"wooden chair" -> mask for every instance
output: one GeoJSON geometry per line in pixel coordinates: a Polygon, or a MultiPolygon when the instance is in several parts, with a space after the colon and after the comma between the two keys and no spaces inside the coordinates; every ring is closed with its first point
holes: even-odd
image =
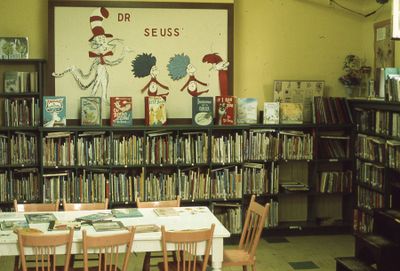
{"type": "Polygon", "coordinates": [[[248,207],[244,225],[238,248],[236,249],[230,249],[224,250],[224,254],[222,266],[224,267],[229,266],[242,266],[243,270],[246,271],[249,264],[253,271],[257,270],[255,264],[256,257],[255,255],[257,246],[259,242],[265,222],[265,220],[269,210],[269,204],[266,204],[263,206],[255,202],[255,195],[252,195],[249,207],[248,207]]]}
{"type": "MultiPolygon", "coordinates": [[[[15,198],[13,202],[15,212],[49,212],[58,211],[59,207],[59,199],[58,201],[57,199],[55,203],[36,203],[18,204],[17,200],[15,198]]],[[[19,256],[16,256],[15,259],[14,265],[14,269],[15,271],[19,270],[19,256]]]]}
{"type": "Polygon", "coordinates": [[[63,201],[64,212],[65,211],[73,211],[92,210],[107,210],[108,208],[108,199],[107,197],[103,203],[67,203],[64,198],[63,201]]]}
{"type": "Polygon", "coordinates": [[[159,270],[166,271],[184,270],[197,271],[204,271],[206,270],[211,247],[215,224],[212,224],[211,229],[187,231],[178,231],[170,232],[166,231],[164,226],[161,227],[162,239],[163,259],[164,261],[158,264],[159,270]],[[174,261],[168,261],[167,248],[168,244],[173,244],[175,247],[175,253],[178,258],[174,261]],[[203,252],[198,249],[198,244],[205,241],[203,252]],[[198,255],[203,255],[203,261],[198,260],[198,255]]]}
{"type": "Polygon", "coordinates": [[[99,258],[98,263],[98,267],[94,270],[113,271],[118,271],[116,270],[126,271],[128,266],[128,261],[131,253],[134,236],[135,232],[135,228],[131,227],[128,232],[117,234],[113,234],[105,236],[88,236],[85,229],[82,233],[83,243],[84,267],[84,271],[89,271],[90,267],[89,266],[89,250],[95,250],[99,258]],[[118,269],[119,255],[119,250],[125,246],[125,255],[123,261],[122,268],[118,269]]]}
{"type": "MultiPolygon", "coordinates": [[[[73,238],[74,230],[70,228],[69,232],[57,234],[57,235],[52,234],[51,236],[47,234],[28,233],[24,233],[18,232],[18,240],[19,254],[21,259],[22,267],[22,271],[33,270],[44,270],[51,271],[60,270],[69,271],[69,266],[71,251],[72,242],[73,238]],[[66,248],[64,266],[55,267],[55,265],[57,258],[55,252],[57,248],[63,246],[66,248]],[[32,249],[35,260],[34,259],[35,267],[33,268],[28,268],[25,253],[25,248],[30,248],[32,249]]],[[[60,257],[64,257],[64,255],[60,255],[60,257]]]]}
{"type": "MultiPolygon", "coordinates": [[[[174,200],[162,201],[142,202],[139,197],[137,198],[136,203],[138,208],[155,208],[180,207],[180,198],[178,195],[177,198],[174,200]]],[[[146,252],[145,255],[143,263],[142,271],[149,271],[150,269],[150,264],[151,258],[161,258],[162,256],[155,255],[153,256],[152,257],[151,252],[146,252]]],[[[175,254],[173,256],[175,259],[175,254]]]]}
{"type": "MultiPolygon", "coordinates": [[[[72,211],[93,210],[107,210],[108,208],[108,198],[106,198],[104,203],[67,203],[64,198],[63,201],[63,205],[64,211],[72,211]]],[[[81,262],[83,259],[80,257],[75,257],[79,255],[72,255],[71,258],[71,267],[74,267],[76,261],[77,262],[81,262]]],[[[93,260],[97,261],[99,259],[97,258],[90,258],[91,262],[93,260]]]]}
{"type": "Polygon", "coordinates": [[[18,204],[17,200],[15,198],[14,201],[14,206],[15,212],[49,212],[58,211],[59,207],[59,200],[55,200],[57,201],[54,203],[34,203],[22,204],[18,204]]]}

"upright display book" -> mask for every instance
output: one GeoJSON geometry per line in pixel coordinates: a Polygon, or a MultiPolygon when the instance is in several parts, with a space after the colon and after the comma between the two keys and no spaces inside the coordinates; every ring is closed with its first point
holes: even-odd
{"type": "Polygon", "coordinates": [[[175,216],[179,216],[179,212],[173,208],[155,208],[154,211],[158,216],[163,217],[175,216]]]}
{"type": "Polygon", "coordinates": [[[102,119],[101,110],[102,102],[100,97],[81,97],[81,125],[84,126],[100,126],[102,123],[102,119]]]}
{"type": "Polygon", "coordinates": [[[166,96],[146,96],[145,99],[145,124],[149,126],[159,126],[166,125],[167,121],[166,96]]]}
{"type": "Polygon", "coordinates": [[[93,228],[98,232],[107,231],[113,231],[122,230],[126,229],[126,228],[121,221],[97,221],[92,223],[93,228]]]}
{"type": "Polygon", "coordinates": [[[279,124],[279,102],[264,102],[263,120],[263,124],[279,124]]]}
{"type": "Polygon", "coordinates": [[[137,217],[141,217],[144,215],[136,208],[126,208],[124,209],[112,209],[111,211],[115,218],[122,218],[137,217]]]}
{"type": "Polygon", "coordinates": [[[258,102],[256,98],[238,98],[237,101],[237,118],[236,120],[237,124],[257,124],[258,116],[258,102]]]}
{"type": "Polygon", "coordinates": [[[280,103],[280,122],[283,124],[299,124],[303,123],[303,104],[301,103],[280,103]]]}
{"type": "Polygon", "coordinates": [[[216,120],[216,124],[221,125],[235,125],[236,123],[236,97],[234,96],[216,96],[215,98],[216,110],[215,108],[216,120]]]}
{"type": "Polygon", "coordinates": [[[56,221],[56,218],[53,213],[34,213],[30,214],[25,214],[25,217],[29,224],[48,223],[49,223],[52,221],[56,221]]]}
{"type": "Polygon", "coordinates": [[[111,97],[110,100],[110,120],[111,126],[131,126],[132,124],[132,97],[111,97]]]}
{"type": "Polygon", "coordinates": [[[18,72],[14,71],[7,71],[5,72],[4,73],[4,92],[7,93],[16,93],[20,92],[18,74],[18,72]]]}
{"type": "Polygon", "coordinates": [[[0,59],[27,59],[28,57],[29,49],[28,38],[26,37],[0,37],[0,59]]]}
{"type": "Polygon", "coordinates": [[[46,127],[53,127],[66,126],[66,97],[64,96],[44,96],[43,99],[43,126],[46,127]]]}
{"type": "Polygon", "coordinates": [[[194,125],[203,126],[207,126],[212,124],[213,122],[213,112],[214,108],[213,97],[203,97],[200,96],[196,97],[192,97],[192,124],[194,125]]]}

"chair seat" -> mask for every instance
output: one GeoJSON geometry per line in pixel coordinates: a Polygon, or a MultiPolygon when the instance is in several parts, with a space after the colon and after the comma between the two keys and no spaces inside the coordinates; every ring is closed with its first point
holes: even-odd
{"type": "MultiPolygon", "coordinates": [[[[92,266],[88,267],[88,270],[91,271],[98,271],[99,269],[99,267],[97,266],[92,266]]],[[[107,265],[105,269],[103,270],[112,270],[114,271],[115,269],[115,265],[111,265],[111,268],[110,265],[107,265]]],[[[79,267],[77,268],[71,268],[72,271],[84,271],[84,267],[79,267]]],[[[116,270],[119,271],[121,270],[118,266],[116,270]]]]}
{"type": "MultiPolygon", "coordinates": [[[[178,267],[176,262],[168,262],[168,271],[178,271],[178,267]]],[[[196,269],[194,270],[198,271],[202,270],[203,261],[196,261],[196,269]]],[[[158,265],[158,267],[160,271],[164,271],[164,262],[159,262],[158,265]]],[[[182,267],[179,269],[182,270],[182,267]]]]}
{"type": "Polygon", "coordinates": [[[223,258],[223,266],[236,266],[249,265],[254,263],[254,259],[251,259],[249,254],[243,250],[239,249],[224,249],[223,258]]]}

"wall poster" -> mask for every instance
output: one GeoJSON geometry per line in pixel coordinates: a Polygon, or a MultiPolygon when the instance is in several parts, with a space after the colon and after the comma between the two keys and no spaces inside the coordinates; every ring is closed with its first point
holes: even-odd
{"type": "Polygon", "coordinates": [[[167,118],[191,118],[192,111],[191,106],[193,96],[233,95],[233,4],[195,3],[177,3],[114,1],[78,1],[50,0],[49,5],[49,77],[47,95],[67,96],[67,119],[79,119],[79,99],[84,96],[102,97],[103,119],[109,118],[109,106],[110,96],[125,96],[132,97],[134,119],[144,119],[144,96],[161,96],[167,99],[167,118]]]}

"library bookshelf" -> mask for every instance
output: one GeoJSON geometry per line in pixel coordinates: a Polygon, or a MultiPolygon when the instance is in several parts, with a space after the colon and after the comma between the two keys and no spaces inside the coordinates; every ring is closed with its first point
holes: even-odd
{"type": "Polygon", "coordinates": [[[355,140],[356,169],[355,167],[357,192],[356,201],[356,208],[354,216],[354,228],[355,232],[364,233],[370,233],[374,232],[374,213],[380,211],[391,209],[400,210],[400,182],[398,181],[400,176],[400,107],[398,102],[391,102],[376,100],[352,100],[350,103],[357,128],[355,140]]]}

